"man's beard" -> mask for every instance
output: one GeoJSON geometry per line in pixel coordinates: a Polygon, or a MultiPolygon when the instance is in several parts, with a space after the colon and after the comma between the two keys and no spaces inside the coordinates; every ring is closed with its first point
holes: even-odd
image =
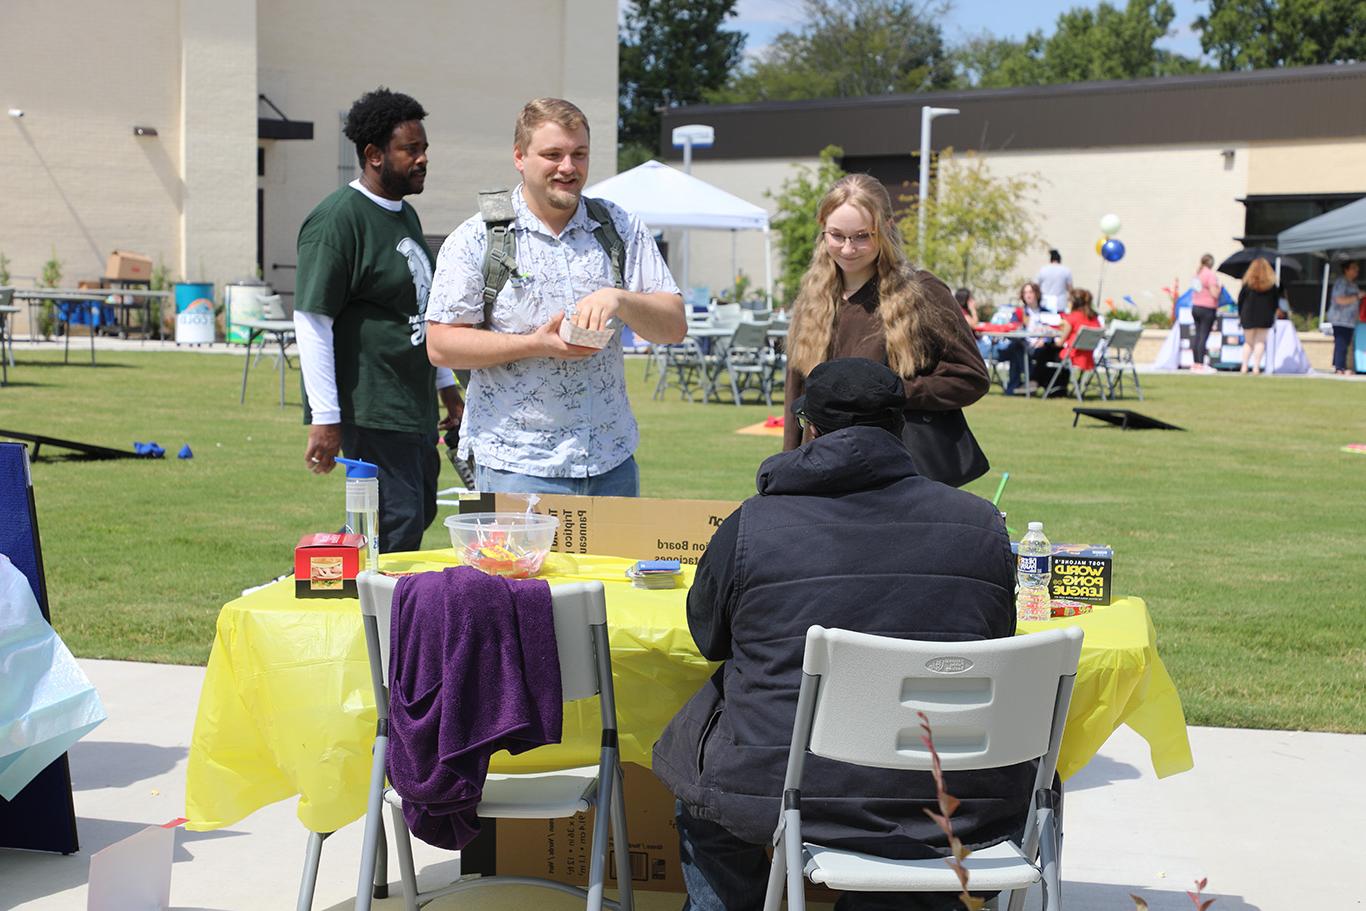
{"type": "Polygon", "coordinates": [[[390,167],[386,159],[381,165],[379,176],[380,186],[390,198],[402,198],[403,196],[421,194],[425,185],[421,182],[415,182],[409,174],[400,173],[390,167]]]}

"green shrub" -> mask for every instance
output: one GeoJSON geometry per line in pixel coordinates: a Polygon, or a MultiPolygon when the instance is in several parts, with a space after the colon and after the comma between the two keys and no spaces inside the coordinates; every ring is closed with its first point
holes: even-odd
{"type": "Polygon", "coordinates": [[[1143,326],[1161,329],[1168,329],[1172,326],[1173,320],[1171,314],[1164,310],[1159,310],[1148,313],[1143,321],[1143,326]]]}

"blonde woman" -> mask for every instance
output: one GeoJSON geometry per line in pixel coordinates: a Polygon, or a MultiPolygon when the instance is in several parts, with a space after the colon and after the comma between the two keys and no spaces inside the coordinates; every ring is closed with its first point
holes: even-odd
{"type": "Polygon", "coordinates": [[[1239,317],[1245,337],[1241,362],[1240,372],[1247,373],[1251,364],[1251,373],[1260,374],[1268,332],[1273,325],[1281,292],[1275,281],[1275,274],[1269,262],[1263,258],[1257,258],[1251,263],[1243,277],[1243,286],[1239,293],[1238,302],[1239,317]]]}
{"type": "MultiPolygon", "coordinates": [[[[960,411],[983,396],[990,386],[986,367],[950,288],[931,273],[908,266],[887,191],[879,181],[862,173],[843,177],[823,197],[817,211],[821,232],[795,302],[788,348],[787,400],[789,404],[804,393],[806,377],[817,364],[839,357],[862,357],[889,365],[904,381],[908,429],[904,437],[922,475],[959,486],[985,472],[988,467],[960,411]]],[[[802,426],[788,404],[784,428],[784,449],[794,449],[805,440],[802,426]]]]}

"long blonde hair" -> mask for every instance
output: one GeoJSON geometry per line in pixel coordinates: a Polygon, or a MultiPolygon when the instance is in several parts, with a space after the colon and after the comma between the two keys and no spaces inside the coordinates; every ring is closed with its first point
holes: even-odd
{"type": "MultiPolygon", "coordinates": [[[[882,323],[888,366],[900,376],[910,378],[933,369],[948,338],[948,329],[943,325],[945,314],[934,308],[906,258],[893,216],[890,198],[883,184],[866,174],[852,174],[839,179],[821,200],[816,214],[823,230],[830,213],[844,204],[855,205],[873,220],[877,246],[878,316],[882,323]]],[[[802,279],[793,310],[793,321],[789,342],[789,361],[794,370],[804,375],[831,357],[835,314],[843,295],[842,273],[823,239],[816,241],[811,263],[802,279]]]]}
{"type": "Polygon", "coordinates": [[[1275,273],[1269,262],[1264,258],[1258,257],[1250,264],[1243,278],[1243,283],[1258,292],[1266,292],[1275,285],[1275,273]]]}

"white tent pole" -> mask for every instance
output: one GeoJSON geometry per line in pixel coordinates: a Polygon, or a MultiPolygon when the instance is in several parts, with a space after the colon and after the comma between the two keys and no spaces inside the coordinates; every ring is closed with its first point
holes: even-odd
{"type": "Polygon", "coordinates": [[[1321,292],[1320,325],[1325,321],[1326,313],[1326,305],[1328,290],[1328,282],[1330,266],[1330,262],[1326,260],[1324,265],[1322,277],[1321,292]]]}
{"type": "Polygon", "coordinates": [[[733,283],[738,281],[738,268],[737,263],[736,238],[737,234],[736,229],[731,229],[731,274],[733,283]]]}
{"type": "Polygon", "coordinates": [[[765,284],[769,307],[773,308],[773,290],[771,244],[771,234],[769,225],[765,225],[763,229],[764,237],[764,250],[765,284]]]}

